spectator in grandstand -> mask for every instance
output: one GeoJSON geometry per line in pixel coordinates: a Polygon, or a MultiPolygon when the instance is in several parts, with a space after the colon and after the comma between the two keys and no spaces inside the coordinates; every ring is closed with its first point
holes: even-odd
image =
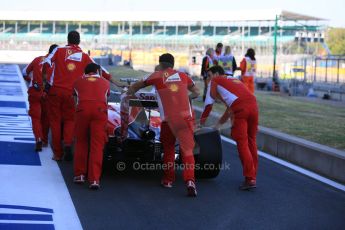
{"type": "Polygon", "coordinates": [[[222,53],[223,45],[222,43],[218,43],[216,46],[216,47],[214,55],[214,59],[215,65],[217,65],[220,57],[222,56],[223,52],[222,53]]]}
{"type": "Polygon", "coordinates": [[[104,145],[107,138],[105,128],[107,121],[107,96],[109,96],[110,87],[109,82],[100,76],[101,69],[100,66],[94,63],[89,63],[85,69],[85,75],[74,82],[74,91],[77,99],[75,137],[74,174],[74,183],[84,183],[86,174],[90,184],[89,189],[98,189],[102,170],[103,150],[104,145]]]}
{"type": "Polygon", "coordinates": [[[243,174],[245,178],[244,182],[238,187],[242,190],[246,190],[256,188],[256,181],[258,158],[256,140],[256,135],[258,128],[258,109],[255,96],[252,94],[240,80],[226,76],[221,66],[213,66],[208,71],[208,76],[210,79],[210,90],[208,90],[205,102],[205,108],[201,117],[200,123],[204,124],[208,116],[212,109],[212,106],[216,99],[220,99],[227,107],[224,113],[215,126],[217,129],[230,119],[231,127],[231,137],[236,141],[239,154],[243,168],[243,174]]]}
{"type": "MultiPolygon", "coordinates": [[[[42,78],[42,74],[43,62],[44,58],[48,56],[57,45],[50,45],[49,52],[46,56],[41,56],[37,57],[28,65],[23,69],[23,75],[25,79],[29,82],[28,92],[29,110],[29,114],[31,118],[32,122],[32,127],[36,142],[35,149],[36,152],[42,151],[42,146],[45,147],[48,145],[48,137],[49,125],[47,107],[45,97],[45,93],[43,92],[43,88],[44,83],[42,78]]],[[[49,76],[51,73],[51,69],[47,69],[49,76]]]]}
{"type": "Polygon", "coordinates": [[[250,48],[249,48],[243,59],[240,64],[241,76],[241,81],[246,85],[250,92],[254,94],[255,87],[254,84],[254,79],[256,75],[256,70],[257,66],[256,64],[255,53],[254,49],[250,48]]]}
{"type": "Polygon", "coordinates": [[[159,107],[162,121],[161,128],[161,139],[164,150],[164,175],[161,184],[167,188],[171,188],[175,179],[174,163],[175,159],[175,144],[177,138],[179,141],[182,154],[182,159],[184,166],[183,178],[186,184],[188,196],[196,196],[197,194],[195,183],[194,170],[194,157],[193,152],[194,144],[194,128],[192,110],[189,99],[196,98],[199,94],[199,90],[191,79],[184,73],[173,70],[174,64],[174,59],[173,55],[167,53],[159,56],[159,63],[161,70],[155,72],[145,78],[141,81],[134,83],[129,89],[127,95],[134,95],[138,90],[147,86],[153,85],[156,89],[159,107]],[[188,97],[188,91],[192,92],[188,97]]]}
{"type": "Polygon", "coordinates": [[[232,54],[231,51],[231,47],[226,45],[224,54],[220,56],[220,57],[218,60],[218,65],[222,67],[223,67],[224,70],[226,75],[231,76],[233,76],[234,71],[238,70],[237,69],[237,64],[235,58],[232,54]]]}
{"type": "Polygon", "coordinates": [[[214,50],[212,48],[208,48],[205,56],[202,60],[201,75],[203,78],[204,84],[203,101],[205,101],[206,94],[207,88],[207,70],[214,65],[213,58],[214,60],[214,50]]]}
{"type": "MultiPolygon", "coordinates": [[[[54,66],[54,71],[48,85],[46,83],[46,90],[48,93],[48,97],[50,113],[49,119],[52,132],[52,145],[54,154],[53,159],[57,161],[61,160],[64,154],[64,159],[68,161],[72,160],[72,145],[74,134],[74,119],[75,107],[73,97],[73,92],[72,88],[75,81],[83,75],[85,67],[90,63],[94,62],[87,54],[83,52],[79,46],[80,40],[80,34],[76,31],[71,31],[68,35],[68,45],[54,49],[52,53],[43,61],[51,66],[54,66]],[[62,148],[61,141],[62,135],[63,137],[64,148],[62,148]],[[62,130],[62,123],[63,125],[63,135],[61,134],[62,130]]],[[[123,85],[122,83],[113,81],[110,74],[103,68],[102,69],[101,76],[105,78],[119,86],[123,85]]]]}

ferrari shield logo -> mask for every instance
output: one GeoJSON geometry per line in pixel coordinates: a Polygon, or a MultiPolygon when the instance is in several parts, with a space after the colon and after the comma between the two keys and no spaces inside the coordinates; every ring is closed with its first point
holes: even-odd
{"type": "Polygon", "coordinates": [[[76,67],[74,63],[70,63],[68,64],[67,65],[67,69],[70,71],[74,71],[76,67]]]}
{"type": "Polygon", "coordinates": [[[169,87],[169,88],[172,92],[176,92],[180,89],[179,88],[177,84],[171,84],[169,87]]]}
{"type": "Polygon", "coordinates": [[[163,81],[164,81],[169,77],[169,73],[168,72],[164,72],[163,75],[163,81]]]}

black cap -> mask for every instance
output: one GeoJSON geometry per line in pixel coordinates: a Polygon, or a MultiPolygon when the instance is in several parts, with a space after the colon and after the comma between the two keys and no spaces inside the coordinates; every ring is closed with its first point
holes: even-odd
{"type": "Polygon", "coordinates": [[[174,57],[173,55],[169,53],[164,53],[166,54],[161,54],[163,55],[159,56],[159,63],[162,63],[170,65],[170,67],[173,67],[174,65],[174,57]]]}

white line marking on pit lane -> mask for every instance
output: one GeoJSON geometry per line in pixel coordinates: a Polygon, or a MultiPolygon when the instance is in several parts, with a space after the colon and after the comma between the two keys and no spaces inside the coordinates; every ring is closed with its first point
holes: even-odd
{"type": "Polygon", "coordinates": [[[22,100],[19,101],[24,101],[26,104],[26,108],[28,111],[29,107],[29,103],[27,99],[28,98],[28,94],[27,92],[28,88],[27,87],[21,71],[19,67],[19,65],[16,65],[15,67],[18,75],[17,75],[19,79],[21,88],[22,88],[23,96],[22,95],[22,100]]]}
{"type": "MultiPolygon", "coordinates": [[[[29,224],[27,225],[36,224],[43,225],[47,224],[54,225],[54,222],[52,221],[45,221],[47,220],[42,221],[38,221],[24,220],[0,220],[0,223],[5,224],[29,224]]],[[[16,228],[19,229],[19,228],[20,227],[16,228]]]]}
{"type": "MultiPolygon", "coordinates": [[[[298,166],[273,156],[261,151],[258,151],[258,155],[274,162],[278,164],[282,165],[295,171],[305,175],[319,181],[337,189],[344,191],[345,191],[345,186],[341,184],[326,178],[315,173],[298,166]]],[[[221,136],[221,139],[226,142],[230,143],[237,146],[236,142],[224,136],[221,136]]]]}

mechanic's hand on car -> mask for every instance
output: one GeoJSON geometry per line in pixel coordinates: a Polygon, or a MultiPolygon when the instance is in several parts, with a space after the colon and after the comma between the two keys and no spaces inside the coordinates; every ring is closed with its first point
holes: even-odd
{"type": "Polygon", "coordinates": [[[220,130],[218,131],[226,129],[231,129],[233,125],[232,121],[230,122],[226,122],[222,124],[218,122],[213,126],[211,126],[215,129],[220,130]]]}
{"type": "Polygon", "coordinates": [[[195,125],[195,130],[198,130],[204,127],[203,126],[200,122],[201,121],[197,121],[195,125]]]}
{"type": "Polygon", "coordinates": [[[40,91],[41,89],[38,83],[36,82],[33,83],[33,87],[36,91],[40,91]]]}
{"type": "Polygon", "coordinates": [[[51,85],[47,83],[46,83],[44,87],[44,92],[46,92],[48,94],[51,87],[51,85]]]}
{"type": "Polygon", "coordinates": [[[214,129],[219,130],[220,130],[220,129],[222,125],[222,123],[221,125],[218,121],[213,127],[214,129]]]}

